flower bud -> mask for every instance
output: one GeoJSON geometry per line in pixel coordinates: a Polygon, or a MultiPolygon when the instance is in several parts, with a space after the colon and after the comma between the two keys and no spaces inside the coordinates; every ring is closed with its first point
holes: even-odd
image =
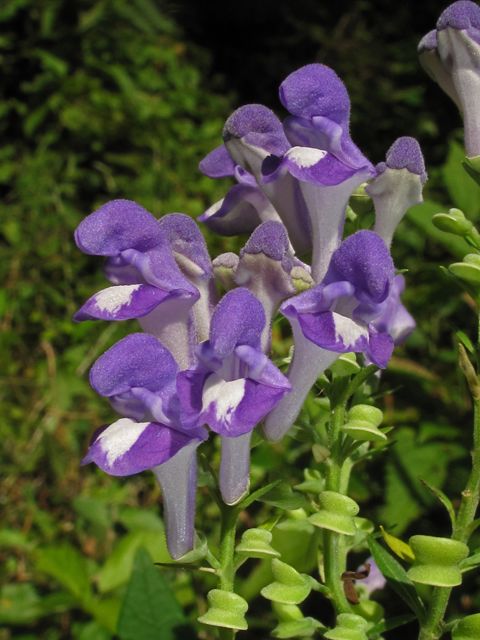
{"type": "Polygon", "coordinates": [[[354,518],[359,512],[359,507],[356,502],[346,496],[332,491],[325,491],[319,496],[320,511],[309,517],[309,521],[315,526],[351,536],[356,534],[356,528],[354,518]]]}
{"type": "Polygon", "coordinates": [[[365,188],[367,184],[366,182],[355,189],[349,200],[349,204],[354,213],[360,216],[362,216],[367,213],[373,209],[373,201],[371,197],[366,193],[365,188]]]}
{"type": "Polygon", "coordinates": [[[245,618],[245,614],[248,609],[248,605],[246,601],[237,594],[217,589],[213,589],[207,595],[209,607],[208,611],[197,620],[208,625],[239,630],[247,630],[248,626],[245,618]]]}
{"type": "Polygon", "coordinates": [[[271,532],[264,529],[252,528],[253,529],[246,530],[242,536],[240,543],[236,546],[236,552],[242,555],[254,558],[266,558],[274,556],[279,557],[281,554],[272,548],[270,544],[272,540],[272,536],[271,532]]]}
{"type": "Polygon", "coordinates": [[[290,274],[291,278],[297,294],[307,290],[315,286],[315,283],[313,279],[306,269],[300,266],[294,266],[290,274]]]}
{"type": "Polygon", "coordinates": [[[409,544],[415,556],[415,560],[407,575],[414,582],[442,587],[452,587],[460,585],[462,580],[459,564],[469,555],[469,549],[464,543],[445,538],[417,535],[409,539],[409,544]]]}
{"type": "Polygon", "coordinates": [[[340,376],[347,376],[358,373],[361,368],[357,362],[355,353],[354,352],[342,354],[331,366],[330,364],[329,370],[336,374],[340,376]]]}
{"type": "Polygon", "coordinates": [[[330,640],[368,640],[367,638],[366,631],[368,627],[368,623],[364,618],[354,614],[340,614],[337,618],[337,626],[324,634],[324,637],[330,640]]]}
{"type": "Polygon", "coordinates": [[[272,561],[272,571],[275,581],[262,589],[261,594],[266,598],[273,601],[285,604],[298,604],[305,600],[311,590],[311,583],[307,578],[300,574],[291,566],[275,558],[272,561]]]}
{"type": "Polygon", "coordinates": [[[383,419],[383,413],[375,407],[367,405],[357,405],[348,412],[348,419],[346,424],[341,427],[342,431],[356,440],[375,441],[381,442],[387,439],[385,434],[381,432],[378,428],[383,419]]]}
{"type": "Polygon", "coordinates": [[[448,214],[442,213],[435,214],[432,219],[432,222],[437,229],[449,233],[463,237],[467,236],[471,231],[473,227],[472,222],[466,219],[462,211],[454,208],[449,210],[448,214]]]}
{"type": "Polygon", "coordinates": [[[239,261],[239,257],[235,254],[231,252],[226,252],[228,253],[221,254],[212,261],[212,266],[215,279],[221,284],[226,291],[229,291],[238,286],[234,279],[235,274],[239,261]]]}

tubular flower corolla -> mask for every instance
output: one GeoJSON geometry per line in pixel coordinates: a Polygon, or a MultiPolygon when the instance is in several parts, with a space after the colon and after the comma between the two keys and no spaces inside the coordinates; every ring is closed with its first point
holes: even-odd
{"type": "Polygon", "coordinates": [[[327,273],[321,284],[283,303],[279,309],[291,322],[295,343],[294,355],[287,375],[292,385],[292,392],[287,396],[270,412],[265,421],[265,431],[269,440],[278,441],[287,433],[298,415],[308,392],[320,374],[334,362],[343,352],[365,352],[369,360],[381,368],[385,368],[393,350],[393,338],[387,333],[379,333],[372,321],[384,312],[394,278],[394,266],[389,252],[383,240],[372,231],[365,230],[348,237],[334,253],[327,273]]]}
{"type": "Polygon", "coordinates": [[[177,380],[178,391],[183,410],[182,423],[191,426],[206,424],[222,437],[222,451],[220,471],[220,488],[225,502],[232,504],[238,501],[248,488],[250,443],[251,431],[291,388],[289,381],[271,362],[261,350],[260,338],[265,325],[265,314],[261,303],[245,288],[237,288],[227,293],[217,306],[212,319],[209,340],[200,344],[196,351],[199,362],[195,367],[179,373],[177,380]]]}
{"type": "Polygon", "coordinates": [[[450,5],[441,15],[436,26],[436,32],[430,32],[421,40],[418,49],[422,63],[432,77],[457,104],[463,113],[464,121],[466,153],[469,158],[480,156],[480,117],[478,111],[478,106],[480,99],[480,74],[478,62],[480,54],[480,8],[474,3],[467,0],[461,0],[450,5]]]}
{"type": "Polygon", "coordinates": [[[94,462],[105,472],[117,476],[128,476],[151,468],[162,490],[165,513],[167,545],[171,556],[176,559],[193,549],[196,482],[196,447],[208,437],[205,428],[184,429],[180,420],[180,403],[176,391],[177,364],[171,353],[155,338],[147,334],[131,334],[112,347],[94,364],[90,374],[90,380],[93,387],[99,394],[110,399],[113,407],[124,417],[97,430],[82,464],[94,462]]]}

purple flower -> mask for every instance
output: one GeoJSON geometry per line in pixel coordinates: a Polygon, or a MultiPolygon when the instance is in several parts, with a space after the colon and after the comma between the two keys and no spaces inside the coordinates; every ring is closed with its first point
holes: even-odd
{"type": "Polygon", "coordinates": [[[194,315],[196,339],[200,342],[208,338],[211,317],[215,306],[218,300],[218,295],[213,273],[212,266],[206,243],[198,226],[190,217],[184,214],[174,213],[162,217],[159,221],[160,228],[164,231],[173,252],[173,256],[181,271],[189,281],[196,288],[200,295],[200,299],[195,302],[192,310],[194,315]]]}
{"type": "Polygon", "coordinates": [[[204,222],[209,229],[222,236],[232,236],[251,232],[260,224],[268,220],[280,220],[279,216],[274,207],[258,186],[253,175],[234,162],[224,144],[215,149],[200,162],[199,167],[202,173],[214,179],[224,177],[235,177],[239,184],[234,185],[228,192],[225,198],[214,204],[196,219],[200,222],[204,222]]]}
{"type": "Polygon", "coordinates": [[[236,283],[250,290],[263,305],[266,321],[261,338],[261,348],[264,353],[269,353],[271,346],[271,327],[274,315],[279,305],[282,300],[295,294],[296,290],[291,275],[294,263],[289,255],[289,243],[286,229],[282,223],[271,221],[262,224],[254,231],[244,248],[241,250],[234,277],[236,283]]]}
{"type": "Polygon", "coordinates": [[[181,409],[176,390],[177,364],[171,353],[155,337],[145,334],[131,334],[116,344],[97,360],[90,373],[90,380],[93,387],[99,394],[110,399],[113,407],[125,417],[96,431],[82,464],[93,462],[110,475],[127,476],[149,469],[153,471],[162,490],[165,513],[167,545],[172,558],[178,559],[193,548],[196,481],[196,450],[199,444],[208,437],[205,428],[184,429],[180,419],[181,409]]]}
{"type": "Polygon", "coordinates": [[[200,297],[200,293],[181,272],[175,261],[168,238],[155,218],[138,204],[125,200],[116,200],[106,204],[86,218],[79,226],[75,233],[76,245],[85,253],[107,257],[104,269],[105,276],[115,285],[96,294],[73,316],[76,321],[92,319],[119,320],[137,318],[142,329],[158,338],[168,347],[182,366],[187,367],[191,361],[188,332],[190,311],[200,297]]]}
{"type": "Polygon", "coordinates": [[[364,564],[357,568],[357,572],[361,572],[365,571],[365,564],[370,564],[370,570],[369,574],[366,578],[361,580],[360,584],[366,587],[370,595],[374,590],[381,590],[385,587],[386,583],[386,579],[385,579],[373,558],[374,557],[369,557],[364,564]]]}
{"type": "Polygon", "coordinates": [[[427,73],[447,94],[455,103],[461,112],[462,106],[453,81],[451,74],[447,71],[442,62],[438,51],[437,40],[437,30],[432,30],[425,35],[420,42],[417,49],[420,62],[427,73]]]}
{"type": "Polygon", "coordinates": [[[284,180],[288,175],[298,182],[305,202],[310,222],[308,227],[311,231],[311,240],[313,244],[312,265],[312,277],[317,282],[321,282],[328,268],[332,254],[340,244],[343,233],[346,207],[349,198],[355,189],[367,179],[373,176],[375,171],[370,164],[356,170],[345,164],[329,152],[315,148],[305,147],[292,147],[279,163],[267,157],[263,165],[264,183],[269,184],[284,180]]]}
{"type": "Polygon", "coordinates": [[[428,177],[425,168],[424,161],[419,144],[413,137],[403,137],[396,140],[387,153],[386,161],[376,166],[377,175],[365,190],[372,198],[374,203],[376,220],[374,230],[386,243],[390,247],[396,227],[410,207],[423,202],[422,189],[428,177]]]}
{"type": "Polygon", "coordinates": [[[325,65],[314,63],[305,66],[295,71],[284,80],[280,87],[280,101],[291,114],[283,123],[286,135],[293,147],[310,147],[327,151],[347,166],[355,170],[371,165],[351,139],[349,131],[350,107],[350,100],[344,84],[333,70],[325,65]]]}
{"type": "Polygon", "coordinates": [[[223,133],[226,148],[234,160],[246,171],[253,175],[262,193],[273,206],[279,217],[269,217],[269,219],[283,222],[287,229],[290,241],[297,254],[311,249],[310,222],[303,197],[298,184],[289,174],[284,174],[271,184],[264,181],[264,161],[268,159],[275,163],[281,160],[290,147],[281,123],[272,111],[261,105],[246,105],[234,112],[226,122],[223,133]]]}
{"type": "Polygon", "coordinates": [[[480,9],[474,2],[460,1],[452,4],[442,13],[437,23],[436,42],[431,32],[420,41],[419,50],[422,62],[430,74],[455,101],[463,112],[465,132],[465,143],[468,158],[480,156],[480,117],[478,113],[478,106],[480,98],[480,77],[478,63],[480,52],[480,9]]]}
{"type": "Polygon", "coordinates": [[[387,333],[379,333],[372,321],[384,312],[394,278],[394,265],[384,241],[372,231],[363,230],[347,238],[334,253],[327,273],[321,284],[283,303],[279,310],[290,320],[294,334],[295,348],[288,375],[293,390],[270,412],[265,421],[265,431],[269,440],[278,441],[287,433],[298,415],[308,392],[320,374],[336,360],[342,352],[366,352],[368,359],[381,368],[385,368],[393,350],[393,338],[387,333]]]}
{"type": "Polygon", "coordinates": [[[240,499],[248,487],[249,471],[250,438],[253,429],[290,389],[290,383],[262,352],[260,338],[265,325],[265,314],[261,303],[245,288],[237,288],[227,293],[217,306],[212,319],[209,340],[200,344],[196,351],[199,364],[187,371],[179,372],[177,379],[177,386],[182,405],[182,423],[191,427],[206,424],[222,437],[222,453],[220,471],[220,488],[225,502],[232,505],[240,499]]]}
{"type": "Polygon", "coordinates": [[[414,319],[401,302],[401,297],[405,288],[405,280],[404,276],[400,274],[395,277],[388,297],[386,301],[385,308],[382,314],[371,322],[380,333],[387,333],[393,338],[395,346],[399,345],[406,340],[415,328],[416,324],[414,319]]]}

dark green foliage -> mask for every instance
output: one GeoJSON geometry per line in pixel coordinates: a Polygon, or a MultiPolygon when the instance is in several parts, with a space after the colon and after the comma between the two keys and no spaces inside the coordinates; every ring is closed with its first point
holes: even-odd
{"type": "Polygon", "coordinates": [[[188,625],[187,620],[180,606],[174,597],[165,581],[154,566],[150,557],[144,549],[140,549],[136,555],[131,578],[120,615],[118,626],[118,634],[121,640],[194,640],[196,636],[194,629],[188,625]],[[161,602],[163,607],[158,607],[161,602]]]}

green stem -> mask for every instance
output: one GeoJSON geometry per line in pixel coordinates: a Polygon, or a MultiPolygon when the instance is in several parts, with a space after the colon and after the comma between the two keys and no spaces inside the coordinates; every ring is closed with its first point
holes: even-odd
{"type": "Polygon", "coordinates": [[[475,518],[475,515],[480,498],[480,398],[474,398],[474,445],[471,453],[472,459],[472,470],[466,488],[462,493],[462,499],[455,525],[452,537],[454,539],[466,543],[470,535],[470,525],[475,518]]]}
{"type": "Polygon", "coordinates": [[[337,615],[343,613],[351,613],[350,606],[345,595],[342,582],[340,578],[342,571],[340,559],[341,551],[341,534],[325,529],[323,530],[324,552],[324,565],[326,586],[329,588],[332,601],[337,615]]]}
{"type": "Polygon", "coordinates": [[[219,632],[219,640],[233,640],[235,635],[235,631],[232,629],[224,628],[220,627],[218,628],[219,632]]]}
{"type": "MultiPolygon", "coordinates": [[[[477,385],[469,380],[474,402],[474,440],[472,452],[472,470],[466,488],[462,493],[462,499],[453,530],[452,539],[466,544],[471,534],[471,525],[475,518],[476,511],[480,500],[480,401],[477,385]]],[[[451,588],[436,587],[433,592],[427,616],[420,629],[419,640],[438,640],[444,633],[441,623],[445,614],[451,592],[451,588]]]]}
{"type": "Polygon", "coordinates": [[[234,560],[235,537],[238,511],[236,507],[231,507],[227,505],[223,505],[221,515],[222,515],[220,549],[219,559],[220,567],[217,572],[219,577],[219,589],[231,592],[234,592],[234,579],[235,575],[234,560]]]}
{"type": "MultiPolygon", "coordinates": [[[[344,564],[345,552],[343,546],[341,534],[325,529],[323,533],[324,547],[324,565],[326,585],[329,589],[334,607],[337,614],[351,612],[350,606],[346,598],[340,577],[344,570],[344,564]]],[[[340,492],[343,461],[342,456],[342,448],[341,427],[344,423],[346,399],[343,403],[338,403],[333,412],[330,421],[328,433],[328,440],[331,454],[327,461],[325,490],[329,491],[340,492]]]]}
{"type": "Polygon", "coordinates": [[[433,591],[427,616],[421,627],[418,640],[437,640],[443,635],[444,631],[441,625],[449,599],[452,588],[446,587],[436,587],[433,591]]]}

